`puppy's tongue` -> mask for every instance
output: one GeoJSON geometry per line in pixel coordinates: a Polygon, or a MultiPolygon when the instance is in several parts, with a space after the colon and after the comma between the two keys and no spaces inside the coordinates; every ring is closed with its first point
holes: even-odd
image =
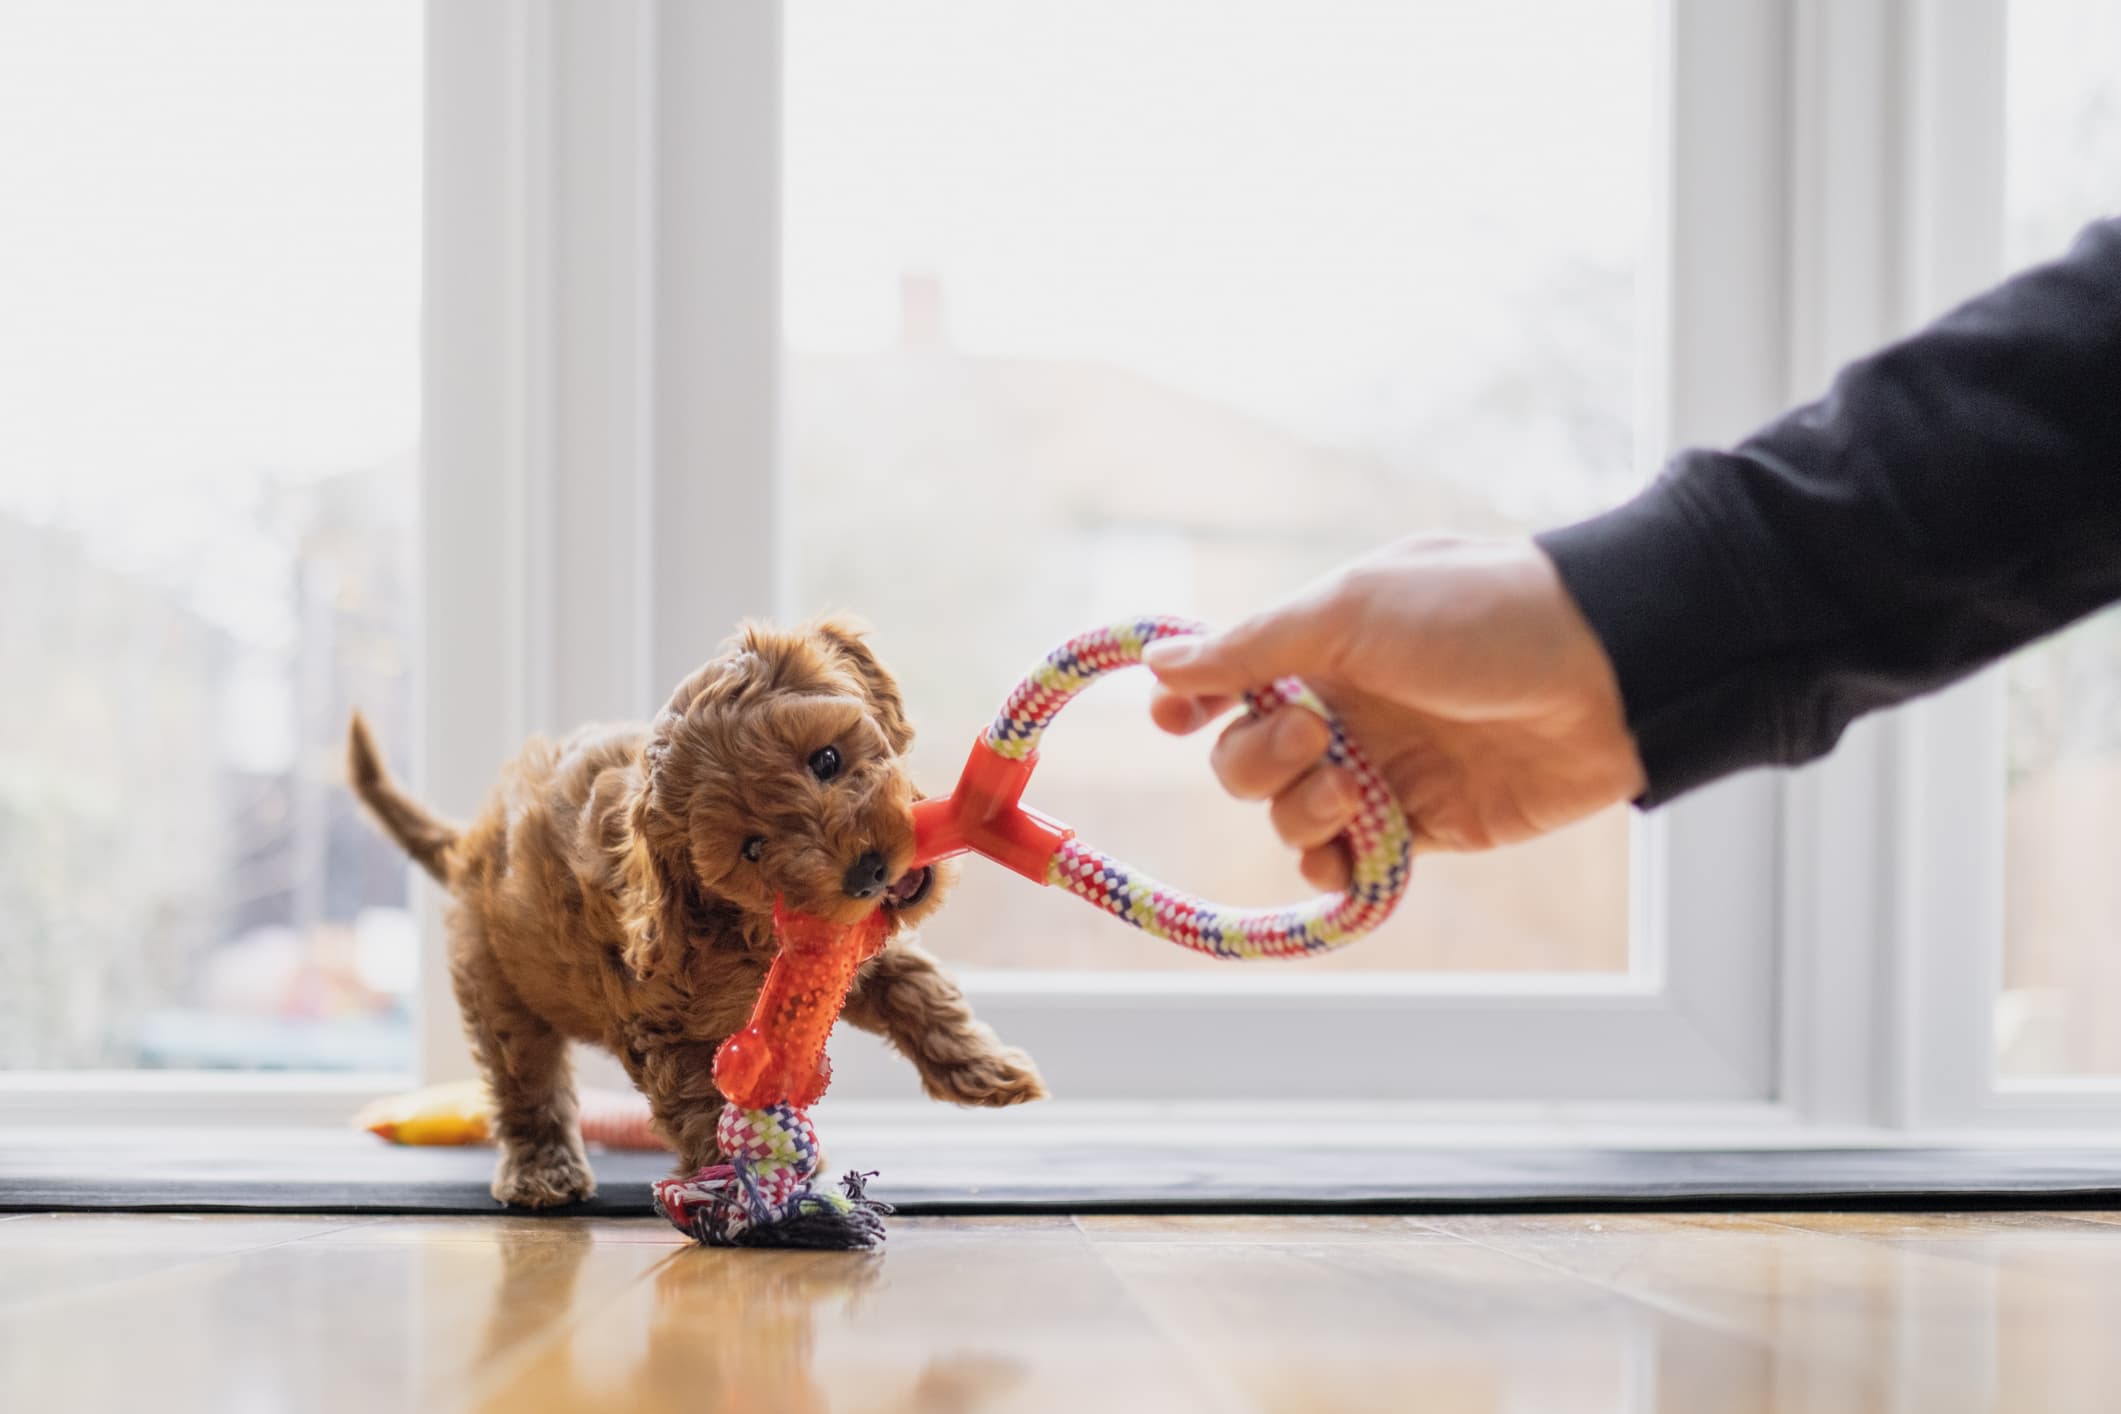
{"type": "Polygon", "coordinates": [[[892,885],[887,894],[888,900],[895,904],[902,904],[918,896],[927,885],[930,878],[930,870],[926,866],[907,871],[892,885]]]}

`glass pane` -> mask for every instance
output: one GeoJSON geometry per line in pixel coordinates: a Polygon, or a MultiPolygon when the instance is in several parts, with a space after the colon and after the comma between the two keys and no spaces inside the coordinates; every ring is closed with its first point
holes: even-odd
{"type": "MultiPolygon", "coordinates": [[[[1655,70],[1649,3],[1357,0],[1256,5],[795,3],[786,12],[785,238],[786,433],[798,599],[804,611],[853,609],[870,620],[921,725],[920,775],[942,788],[1018,673],[1055,641],[1094,623],[1144,611],[1230,622],[1387,537],[1423,529],[1520,530],[1591,512],[1630,490],[1637,267],[1648,207],[1655,70]]],[[[1204,764],[1208,740],[1177,745],[1148,727],[1141,674],[1102,684],[1055,726],[1032,796],[1090,840],[1182,886],[1237,904],[1283,903],[1307,892],[1260,811],[1221,798],[1204,764]]],[[[1362,969],[1613,970],[1626,967],[1627,819],[1618,809],[1541,843],[1485,858],[1428,858],[1390,930],[1325,964],[1362,969]]],[[[1121,930],[1075,901],[975,864],[929,939],[958,962],[1011,967],[1166,968],[1215,964],[1121,930]]]]}
{"type": "MultiPolygon", "coordinates": [[[[2014,658],[2008,668],[2009,714],[2005,961],[1996,1025],[2000,1071],[2011,1076],[2121,1074],[2121,927],[2121,871],[2114,866],[2121,835],[2121,614],[2110,610],[2014,658]]],[[[2121,209],[2121,0],[2011,0],[2008,36],[2007,228],[2009,260],[2014,268],[2059,254],[2086,222],[2121,209]]]]}
{"type": "Polygon", "coordinates": [[[49,0],[0,12],[0,673],[0,1067],[407,1068],[414,945],[401,861],[358,820],[339,781],[339,741],[356,702],[400,752],[407,746],[420,239],[421,7],[415,0],[193,0],[175,5],[49,0]]]}

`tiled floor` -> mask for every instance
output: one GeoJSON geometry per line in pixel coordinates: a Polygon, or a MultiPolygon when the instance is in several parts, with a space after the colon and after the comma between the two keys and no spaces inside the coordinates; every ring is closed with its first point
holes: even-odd
{"type": "Polygon", "coordinates": [[[26,1215],[0,1220],[0,1410],[590,1409],[795,1411],[1476,1410],[2112,1410],[2121,1396],[2121,1214],[2072,1214],[898,1219],[883,1255],[707,1251],[684,1246],[657,1220],[26,1215]]]}

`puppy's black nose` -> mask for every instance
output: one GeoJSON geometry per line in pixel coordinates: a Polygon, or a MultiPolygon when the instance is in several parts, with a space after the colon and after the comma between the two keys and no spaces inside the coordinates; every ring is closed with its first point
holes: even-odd
{"type": "Polygon", "coordinates": [[[866,851],[850,865],[843,878],[843,889],[851,898],[868,899],[882,892],[886,884],[886,868],[884,858],[875,851],[866,851]]]}

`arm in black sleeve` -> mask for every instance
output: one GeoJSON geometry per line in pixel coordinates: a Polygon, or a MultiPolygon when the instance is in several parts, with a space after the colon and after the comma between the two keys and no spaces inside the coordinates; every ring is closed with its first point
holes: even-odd
{"type": "Polygon", "coordinates": [[[1800,763],[1826,753],[1853,718],[1947,683],[2121,596],[2121,220],[2091,226],[2063,260],[2032,270],[1967,303],[1922,332],[1843,370],[1824,400],[1785,415],[1729,452],[1683,452],[1644,494],[1609,513],[1538,537],[1612,659],[1650,784],[1641,803],[1655,805],[1746,766],[1800,763]]]}

